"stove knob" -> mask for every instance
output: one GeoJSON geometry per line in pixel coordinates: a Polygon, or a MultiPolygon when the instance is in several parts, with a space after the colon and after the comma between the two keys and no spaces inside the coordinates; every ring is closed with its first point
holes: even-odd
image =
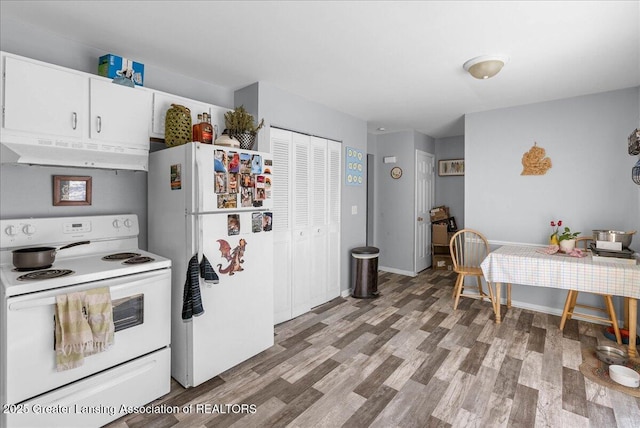
{"type": "Polygon", "coordinates": [[[5,228],[5,234],[11,237],[16,236],[18,232],[17,231],[15,226],[11,225],[10,225],[5,228]]]}
{"type": "Polygon", "coordinates": [[[33,235],[36,231],[36,229],[33,225],[29,224],[26,224],[22,229],[23,233],[29,236],[33,235]]]}
{"type": "Polygon", "coordinates": [[[130,219],[125,219],[124,222],[124,226],[128,228],[132,227],[133,224],[130,219]]]}
{"type": "Polygon", "coordinates": [[[116,220],[113,221],[112,224],[114,228],[119,229],[120,227],[120,221],[116,219],[116,220]]]}

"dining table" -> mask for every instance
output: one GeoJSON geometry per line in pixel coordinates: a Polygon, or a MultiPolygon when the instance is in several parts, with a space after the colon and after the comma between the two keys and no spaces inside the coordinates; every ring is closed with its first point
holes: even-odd
{"type": "MultiPolygon", "coordinates": [[[[629,332],[628,354],[631,358],[637,355],[636,343],[637,317],[637,300],[640,296],[640,265],[608,261],[594,261],[591,252],[585,252],[585,257],[576,257],[563,253],[548,254],[544,251],[546,247],[521,245],[504,245],[490,252],[480,265],[489,287],[495,287],[493,306],[496,324],[501,322],[500,308],[502,284],[507,284],[510,290],[511,284],[571,290],[624,297],[624,323],[629,332]]],[[[511,297],[509,292],[507,307],[511,306],[511,297]]]]}

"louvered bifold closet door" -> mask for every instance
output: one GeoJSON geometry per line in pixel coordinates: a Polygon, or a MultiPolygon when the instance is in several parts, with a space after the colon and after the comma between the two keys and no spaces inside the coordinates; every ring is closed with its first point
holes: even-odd
{"type": "Polygon", "coordinates": [[[328,210],[328,257],[327,286],[327,295],[326,302],[340,295],[340,281],[341,253],[340,249],[341,213],[341,200],[342,166],[341,162],[342,144],[336,141],[327,140],[328,158],[327,190],[328,210]]]}
{"type": "Polygon", "coordinates": [[[271,128],[271,150],[273,158],[273,221],[272,230],[274,241],[274,322],[277,324],[292,318],[292,272],[291,268],[292,246],[291,211],[291,187],[290,170],[292,163],[292,147],[293,141],[291,132],[278,129],[271,128]]]}
{"type": "Polygon", "coordinates": [[[321,305],[327,301],[328,287],[328,228],[327,179],[328,174],[327,165],[327,140],[316,137],[311,137],[310,153],[311,157],[311,163],[309,173],[311,180],[310,186],[311,190],[310,196],[311,208],[311,226],[309,230],[311,238],[310,244],[312,257],[311,264],[311,307],[321,305]]]}
{"type": "Polygon", "coordinates": [[[292,195],[293,243],[291,260],[293,273],[292,284],[292,318],[307,312],[311,309],[310,297],[311,275],[311,237],[309,231],[310,223],[310,180],[309,173],[311,164],[310,155],[310,136],[292,133],[293,143],[293,158],[290,167],[293,171],[292,195]]]}

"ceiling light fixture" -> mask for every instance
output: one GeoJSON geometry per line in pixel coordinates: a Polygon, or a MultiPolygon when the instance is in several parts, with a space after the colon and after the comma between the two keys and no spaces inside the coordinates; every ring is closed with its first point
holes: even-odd
{"type": "Polygon", "coordinates": [[[478,79],[487,79],[496,75],[501,70],[508,60],[508,58],[504,56],[492,55],[486,55],[473,58],[464,63],[463,68],[473,76],[478,79]]]}

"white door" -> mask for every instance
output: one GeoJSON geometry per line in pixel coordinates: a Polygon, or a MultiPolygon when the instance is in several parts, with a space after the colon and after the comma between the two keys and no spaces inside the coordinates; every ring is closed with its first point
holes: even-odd
{"type": "Polygon", "coordinates": [[[434,159],[433,155],[416,149],[416,173],[415,216],[416,220],[415,227],[415,274],[427,268],[431,265],[431,234],[429,210],[433,206],[434,190],[434,159]]]}

